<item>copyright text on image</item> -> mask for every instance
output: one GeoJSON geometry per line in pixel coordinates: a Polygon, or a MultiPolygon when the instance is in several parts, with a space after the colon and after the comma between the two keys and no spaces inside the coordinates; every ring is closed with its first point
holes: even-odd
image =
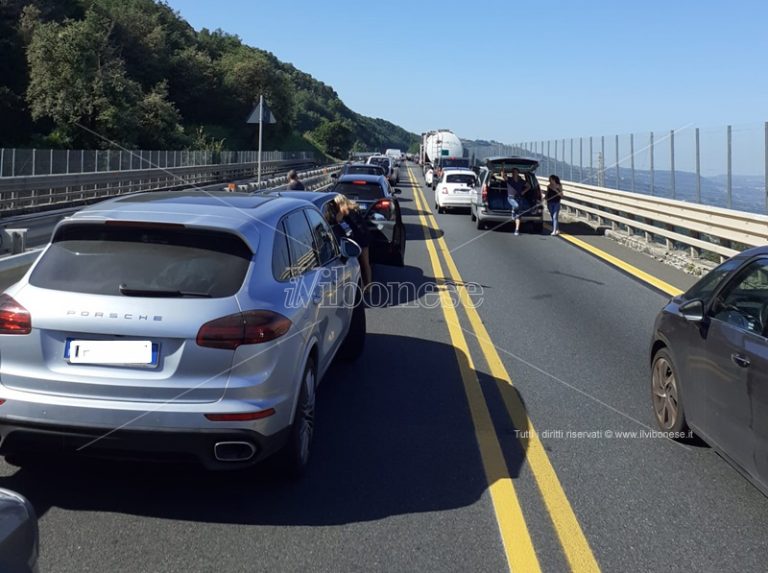
{"type": "Polygon", "coordinates": [[[661,439],[671,439],[675,440],[684,439],[690,439],[693,435],[691,431],[671,432],[644,429],[628,431],[623,430],[602,429],[598,430],[544,430],[540,431],[532,430],[515,430],[515,437],[519,439],[528,439],[532,437],[537,437],[543,439],[661,439]]]}

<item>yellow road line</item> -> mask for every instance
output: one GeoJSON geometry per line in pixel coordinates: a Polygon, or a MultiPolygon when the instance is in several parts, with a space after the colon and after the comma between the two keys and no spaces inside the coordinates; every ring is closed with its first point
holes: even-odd
{"type": "Polygon", "coordinates": [[[600,258],[639,279],[672,296],[676,296],[683,293],[684,291],[668,283],[649,274],[630,264],[623,261],[615,256],[611,255],[600,249],[570,235],[564,234],[560,234],[561,238],[590,253],[600,258]]]}
{"type": "Polygon", "coordinates": [[[418,197],[414,191],[414,198],[424,234],[427,248],[436,279],[441,286],[439,295],[443,312],[456,355],[482,461],[508,565],[513,572],[534,573],[541,570],[516,491],[506,463],[492,419],[483,395],[467,343],[459,323],[458,315],[443,280],[443,270],[418,197]]]}
{"type": "MultiPolygon", "coordinates": [[[[595,572],[600,570],[593,553],[561,484],[517,392],[501,392],[505,406],[516,428],[529,430],[526,456],[572,572],[595,572]]],[[[436,241],[448,268],[450,278],[456,282],[461,302],[468,316],[473,330],[492,374],[501,384],[513,385],[510,377],[477,311],[472,303],[459,272],[443,238],[439,237],[436,241]]],[[[409,176],[414,186],[414,195],[421,195],[421,191],[409,169],[409,176]]],[[[431,213],[427,216],[429,228],[437,230],[436,221],[431,213]]]]}

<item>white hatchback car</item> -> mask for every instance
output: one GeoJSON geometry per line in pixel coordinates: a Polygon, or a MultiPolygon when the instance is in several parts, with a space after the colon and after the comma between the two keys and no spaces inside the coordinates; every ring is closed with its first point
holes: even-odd
{"type": "Polygon", "coordinates": [[[468,208],[471,206],[471,192],[478,184],[478,180],[476,175],[472,170],[461,168],[459,169],[445,169],[440,180],[436,183],[435,190],[435,207],[439,213],[444,213],[447,208],[459,207],[468,208]]]}

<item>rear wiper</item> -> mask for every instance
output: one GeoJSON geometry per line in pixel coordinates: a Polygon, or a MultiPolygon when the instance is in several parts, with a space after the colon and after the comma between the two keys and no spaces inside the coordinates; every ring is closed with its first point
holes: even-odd
{"type": "Polygon", "coordinates": [[[127,285],[121,284],[119,288],[120,293],[125,296],[142,297],[178,298],[185,297],[213,298],[209,293],[201,292],[174,290],[150,289],[136,289],[128,288],[127,285]]]}

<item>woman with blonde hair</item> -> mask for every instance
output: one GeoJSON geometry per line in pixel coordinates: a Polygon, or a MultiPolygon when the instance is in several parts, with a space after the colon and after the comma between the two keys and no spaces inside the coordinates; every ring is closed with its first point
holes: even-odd
{"type": "Polygon", "coordinates": [[[328,204],[329,211],[325,214],[337,237],[346,235],[339,230],[342,222],[346,223],[352,231],[352,238],[361,248],[361,253],[358,257],[364,289],[371,283],[372,275],[369,254],[370,237],[365,221],[361,215],[357,203],[338,193],[328,204]]]}

